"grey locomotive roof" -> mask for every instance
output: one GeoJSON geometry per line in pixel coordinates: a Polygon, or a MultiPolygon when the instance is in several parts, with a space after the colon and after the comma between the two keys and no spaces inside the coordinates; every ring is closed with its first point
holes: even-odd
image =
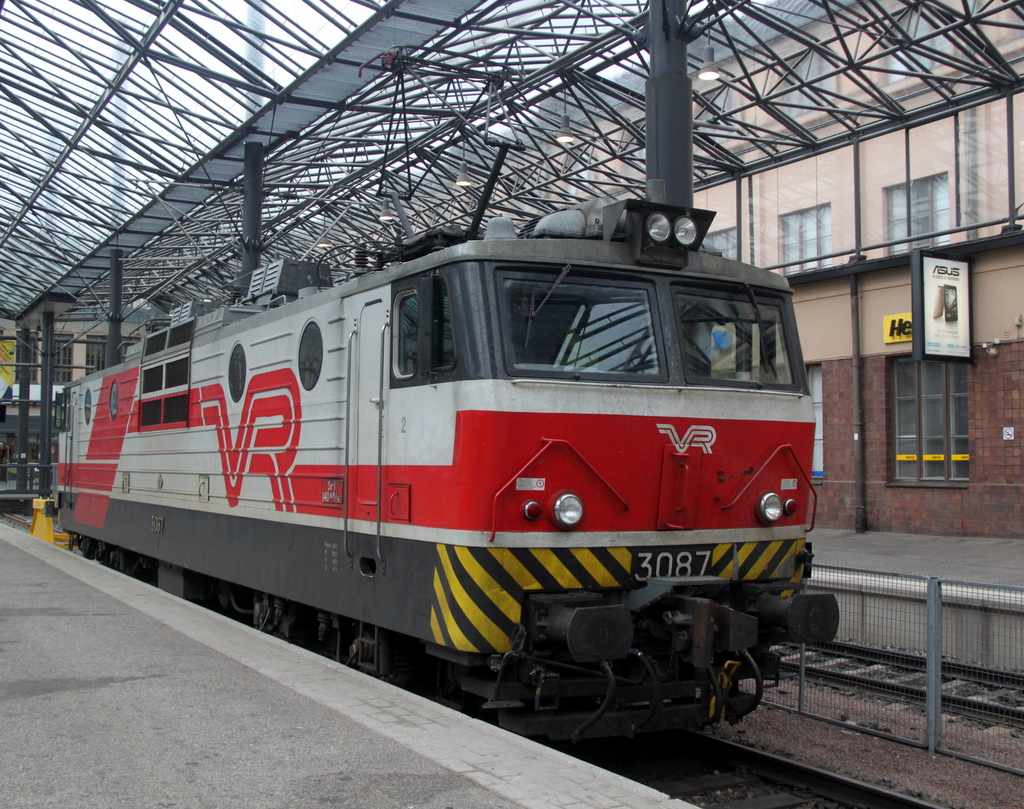
{"type": "Polygon", "coordinates": [[[593,239],[509,239],[505,240],[482,240],[463,243],[385,270],[391,279],[424,271],[460,260],[486,260],[520,262],[567,263],[618,268],[628,271],[662,272],[674,275],[697,275],[721,278],[784,290],[789,288],[788,281],[780,275],[755,267],[707,253],[690,253],[686,269],[639,266],[632,260],[629,246],[624,242],[609,242],[593,239]]]}
{"type": "MultiPolygon", "coordinates": [[[[778,274],[708,253],[690,253],[686,268],[668,268],[638,265],[632,260],[628,243],[592,239],[498,239],[471,241],[445,248],[408,262],[396,263],[381,270],[359,275],[336,286],[274,308],[243,306],[225,307],[197,318],[194,340],[197,344],[238,333],[285,316],[320,307],[331,300],[337,300],[359,292],[384,286],[403,278],[462,261],[490,261],[522,264],[571,265],[609,268],[629,272],[655,273],[704,280],[725,280],[765,287],[784,292],[790,291],[788,281],[778,274]]],[[[141,361],[142,343],[129,350],[124,364],[133,365],[141,361]]]]}

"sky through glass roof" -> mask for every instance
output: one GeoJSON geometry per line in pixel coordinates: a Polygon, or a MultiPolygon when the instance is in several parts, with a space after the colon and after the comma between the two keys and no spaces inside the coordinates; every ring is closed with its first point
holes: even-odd
{"type": "MultiPolygon", "coordinates": [[[[640,196],[643,187],[646,3],[605,0],[490,2],[455,0],[376,2],[225,0],[3,0],[0,17],[0,315],[17,317],[55,285],[70,297],[79,316],[102,315],[111,249],[123,250],[127,308],[152,303],[166,311],[190,299],[229,300],[239,271],[242,151],[246,139],[261,139],[266,149],[263,243],[266,257],[318,258],[341,271],[361,252],[395,242],[395,232],[376,218],[384,194],[398,193],[417,231],[454,222],[467,227],[501,141],[513,142],[487,212],[510,216],[519,223],[589,196],[640,196]],[[581,137],[568,149],[551,140],[564,114],[581,137]],[[477,188],[457,193],[452,184],[464,160],[477,188]]],[[[711,45],[724,79],[694,83],[696,185],[709,185],[812,154],[1021,89],[1022,2],[873,0],[736,0],[688,5],[686,34],[693,73],[711,45]]]]}

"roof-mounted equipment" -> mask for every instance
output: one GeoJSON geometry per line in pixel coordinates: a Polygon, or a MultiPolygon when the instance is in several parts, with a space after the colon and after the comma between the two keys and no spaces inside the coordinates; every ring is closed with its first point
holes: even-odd
{"type": "Polygon", "coordinates": [[[333,285],[329,266],[313,261],[298,261],[290,259],[280,259],[257,268],[252,274],[248,292],[243,301],[264,304],[282,296],[287,300],[298,299],[300,290],[308,288],[328,288],[333,285]]]}
{"type": "Polygon", "coordinates": [[[690,253],[699,249],[715,217],[715,212],[686,206],[677,206],[640,200],[625,200],[606,206],[602,216],[605,241],[612,239],[617,232],[624,231],[626,240],[630,245],[633,260],[640,264],[685,267],[690,253]]]}

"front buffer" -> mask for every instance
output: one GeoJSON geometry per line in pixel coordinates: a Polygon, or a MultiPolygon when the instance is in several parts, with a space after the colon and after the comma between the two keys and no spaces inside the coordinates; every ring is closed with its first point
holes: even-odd
{"type": "Polygon", "coordinates": [[[770,646],[785,641],[814,643],[833,639],[840,616],[834,596],[793,593],[797,584],[807,573],[811,553],[802,539],[672,548],[672,554],[708,559],[702,574],[643,578],[651,551],[625,548],[494,549],[437,547],[446,560],[436,571],[431,620],[435,642],[429,651],[449,661],[461,691],[476,696],[481,710],[496,713],[500,725],[523,735],[563,739],[634,734],[638,732],[697,727],[737,721],[759,705],[766,679],[778,676],[778,660],[770,646]]]}

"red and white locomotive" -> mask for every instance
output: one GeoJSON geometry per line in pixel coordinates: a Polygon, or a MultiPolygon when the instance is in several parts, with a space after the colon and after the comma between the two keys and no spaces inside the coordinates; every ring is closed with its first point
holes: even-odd
{"type": "Polygon", "coordinates": [[[700,725],[739,717],[756,707],[765,680],[778,671],[772,643],[830,639],[839,619],[833,597],[795,594],[808,568],[807,527],[813,521],[814,491],[808,473],[815,428],[787,282],[775,274],[696,250],[711,221],[708,212],[634,201],[561,212],[539,222],[529,238],[517,238],[508,221],[492,221],[486,238],[420,251],[407,244],[404,260],[333,286],[314,267],[282,261],[260,270],[241,304],[193,317],[179,313],[168,328],[148,334],[122,364],[67,386],[68,420],[61,442],[58,503],[61,521],[88,554],[122,567],[155,570],[159,585],[191,599],[213,595],[252,613],[255,626],[287,636],[316,636],[342,660],[392,679],[430,662],[443,698],[492,711],[501,725],[525,734],[575,738],[700,725]]]}

